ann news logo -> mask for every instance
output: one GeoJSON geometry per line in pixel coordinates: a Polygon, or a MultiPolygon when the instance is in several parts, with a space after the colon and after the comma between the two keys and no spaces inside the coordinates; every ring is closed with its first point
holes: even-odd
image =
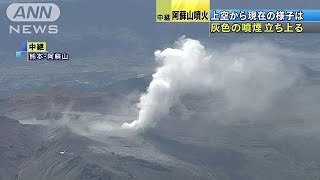
{"type": "Polygon", "coordinates": [[[56,4],[52,3],[13,3],[9,5],[6,12],[8,17],[14,24],[9,25],[9,33],[12,34],[58,34],[58,25],[51,23],[58,19],[60,15],[60,8],[56,4]]]}

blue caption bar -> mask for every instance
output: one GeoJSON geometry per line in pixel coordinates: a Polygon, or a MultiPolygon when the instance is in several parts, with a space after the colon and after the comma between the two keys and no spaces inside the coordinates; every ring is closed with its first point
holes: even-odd
{"type": "Polygon", "coordinates": [[[285,10],[287,9],[281,10],[283,9],[271,10],[267,9],[265,10],[261,9],[255,10],[228,9],[218,9],[216,10],[210,10],[210,21],[232,21],[236,22],[253,21],[268,22],[272,21],[289,22],[320,22],[320,10],[285,10]]]}

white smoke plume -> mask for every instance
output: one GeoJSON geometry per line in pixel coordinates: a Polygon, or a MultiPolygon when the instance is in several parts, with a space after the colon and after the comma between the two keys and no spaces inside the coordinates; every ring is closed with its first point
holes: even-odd
{"type": "Polygon", "coordinates": [[[253,112],[257,112],[266,108],[270,105],[272,97],[278,92],[289,87],[295,82],[296,76],[289,72],[281,61],[281,57],[286,54],[272,44],[256,42],[244,43],[236,44],[227,49],[219,49],[213,50],[208,53],[200,42],[196,40],[182,38],[177,42],[178,48],[168,48],[162,51],[159,50],[155,52],[155,59],[160,62],[160,66],[153,75],[153,79],[148,87],[147,92],[140,97],[140,101],[138,105],[140,109],[138,119],[130,123],[121,124],[123,129],[143,129],[155,126],[156,122],[168,114],[170,109],[180,97],[189,94],[202,94],[220,91],[224,92],[224,97],[230,109],[242,109],[253,112]]]}

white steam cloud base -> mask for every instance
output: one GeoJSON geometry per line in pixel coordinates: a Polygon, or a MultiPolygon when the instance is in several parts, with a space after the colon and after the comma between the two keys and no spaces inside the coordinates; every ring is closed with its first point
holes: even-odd
{"type": "Polygon", "coordinates": [[[155,52],[155,58],[160,64],[160,66],[153,75],[153,78],[145,94],[140,97],[138,119],[130,123],[125,123],[120,127],[124,129],[141,130],[155,126],[156,122],[168,114],[169,110],[180,97],[187,94],[203,94],[218,91],[223,92],[226,101],[230,109],[241,109],[250,112],[258,112],[268,107],[274,95],[278,92],[289,87],[294,83],[297,76],[289,72],[282,62],[280,58],[289,52],[283,51],[272,44],[255,42],[235,44],[228,49],[220,50],[214,50],[208,53],[198,40],[182,38],[177,43],[178,48],[168,48],[162,51],[159,50],[155,52]]]}

